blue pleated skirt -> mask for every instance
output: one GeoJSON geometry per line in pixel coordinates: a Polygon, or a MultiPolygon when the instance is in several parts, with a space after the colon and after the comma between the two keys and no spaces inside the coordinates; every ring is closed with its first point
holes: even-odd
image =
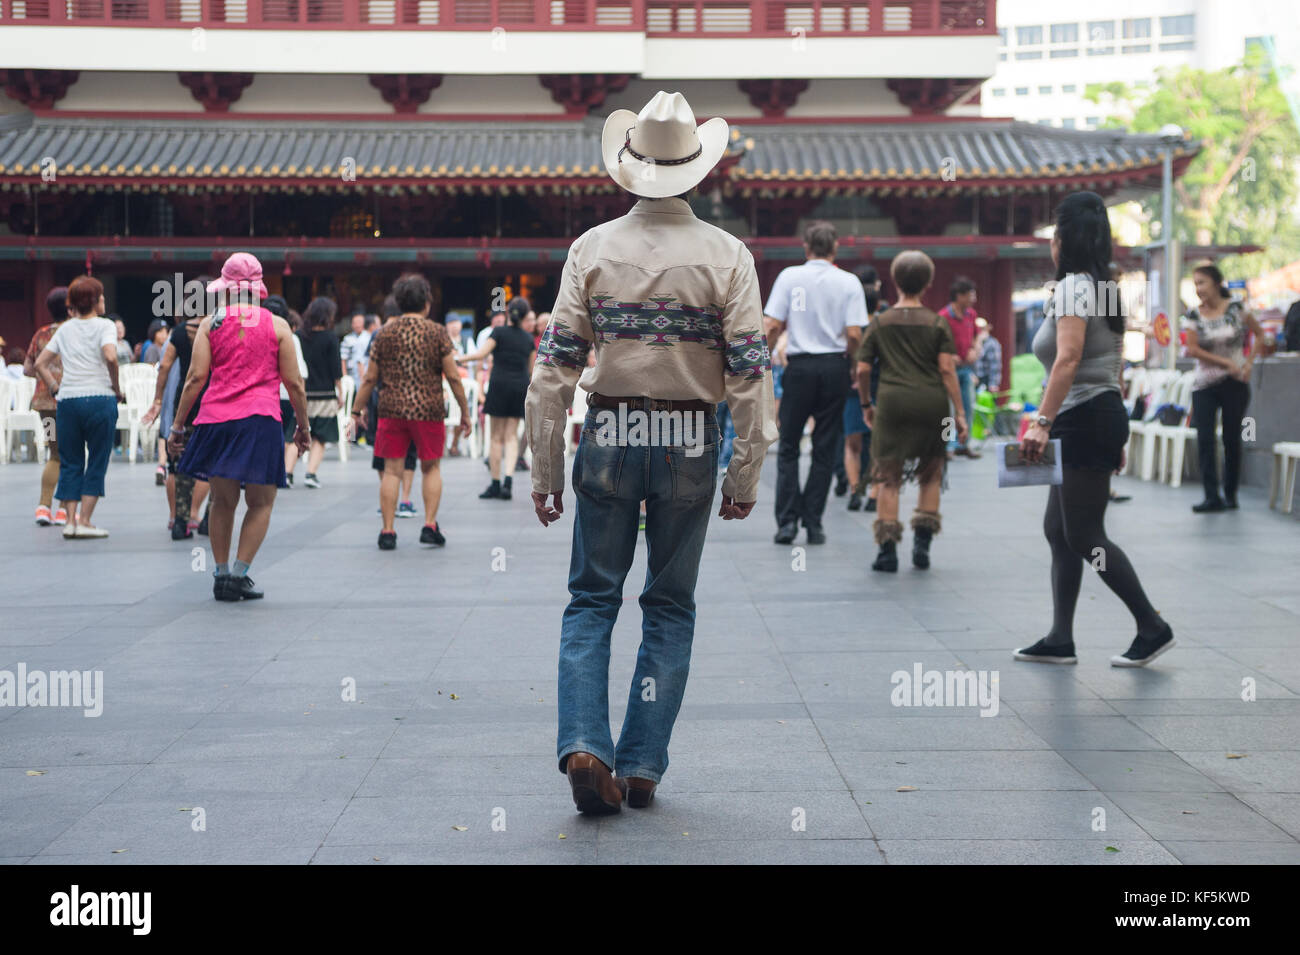
{"type": "Polygon", "coordinates": [[[244,484],[272,485],[281,488],[288,487],[284,465],[284,440],[280,422],[268,415],[255,415],[230,421],[196,425],[177,466],[179,472],[189,474],[200,480],[209,480],[214,477],[236,480],[244,484]]]}

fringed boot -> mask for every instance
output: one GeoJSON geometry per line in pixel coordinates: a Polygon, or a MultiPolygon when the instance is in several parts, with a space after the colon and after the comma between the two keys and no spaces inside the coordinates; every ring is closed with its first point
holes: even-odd
{"type": "Polygon", "coordinates": [[[880,550],[872,566],[873,571],[898,572],[898,558],[895,545],[901,540],[903,532],[903,525],[898,521],[885,521],[877,519],[873,525],[874,536],[880,550]]]}
{"type": "Polygon", "coordinates": [[[913,512],[911,520],[911,526],[914,533],[914,543],[912,555],[913,566],[920,569],[928,569],[930,565],[930,546],[933,536],[939,533],[941,529],[941,515],[937,512],[929,512],[918,509],[913,512]]]}

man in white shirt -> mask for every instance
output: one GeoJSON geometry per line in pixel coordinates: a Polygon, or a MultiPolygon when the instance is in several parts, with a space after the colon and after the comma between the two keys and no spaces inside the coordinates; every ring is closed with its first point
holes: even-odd
{"type": "Polygon", "coordinates": [[[838,239],[832,224],[816,220],[806,227],[804,235],[806,263],[784,269],[775,280],[765,311],[768,347],[772,349],[783,331],[787,334],[787,366],[782,379],[783,395],[779,412],[780,439],[776,496],[777,544],[792,544],[802,522],[810,545],[825,543],[822,518],[835,466],[836,449],[843,430],[843,406],[850,388],[852,362],[868,320],[864,291],[857,277],[833,265],[838,239]],[[799,485],[798,469],[801,436],[810,416],[814,421],[811,464],[803,489],[799,485]]]}

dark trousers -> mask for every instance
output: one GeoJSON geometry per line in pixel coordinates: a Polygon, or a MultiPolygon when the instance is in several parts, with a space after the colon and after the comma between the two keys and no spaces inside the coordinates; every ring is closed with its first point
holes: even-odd
{"type": "Polygon", "coordinates": [[[1235,498],[1239,484],[1242,438],[1242,423],[1250,398],[1250,385],[1233,378],[1228,378],[1211,386],[1192,392],[1192,421],[1197,433],[1198,457],[1206,499],[1211,500],[1220,496],[1215,444],[1216,440],[1216,411],[1222,411],[1222,437],[1224,452],[1223,492],[1229,499],[1235,498]]]}
{"type": "Polygon", "coordinates": [[[56,428],[61,471],[55,494],[58,501],[75,501],[84,496],[102,497],[105,493],[105,478],[112,449],[118,414],[118,402],[113,396],[90,396],[58,399],[56,414],[56,428]]]}
{"type": "Polygon", "coordinates": [[[776,502],[777,526],[798,521],[806,528],[819,528],[835,467],[836,450],[843,433],[843,405],[849,389],[847,369],[850,358],[844,352],[790,356],[783,379],[783,393],[779,415],[779,445],[776,502]],[[799,485],[799,445],[808,417],[814,418],[811,465],[803,490],[799,485]]]}

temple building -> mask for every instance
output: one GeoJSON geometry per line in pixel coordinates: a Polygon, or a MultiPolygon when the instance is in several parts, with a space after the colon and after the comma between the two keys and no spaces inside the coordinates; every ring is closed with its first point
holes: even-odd
{"type": "Polygon", "coordinates": [[[317,293],[374,311],[397,273],[418,268],[436,284],[439,311],[466,310],[482,322],[496,288],[533,295],[540,309],[549,306],[569,243],[584,230],[630,206],[600,163],[599,133],[605,114],[619,107],[638,109],[659,89],[682,91],[701,120],[721,115],[731,123],[731,149],[694,199],[695,213],[743,238],[754,252],[765,291],[780,269],[802,259],[801,226],[813,217],[831,220],[842,235],[838,265],[871,263],[884,275],[891,257],[904,248],[924,248],[939,266],[931,304],[942,305],[952,276],[969,275],[1005,349],[1013,342],[1011,293],[1051,274],[1046,241],[1034,236],[1062,195],[1083,188],[1116,198],[1159,187],[1165,149],[1180,175],[1199,145],[1107,131],[1068,130],[983,115],[978,92],[999,64],[993,0],[0,0],[0,44],[4,49],[0,103],[0,335],[22,344],[42,319],[44,291],[88,269],[105,281],[110,304],[138,339],[151,317],[155,281],[214,272],[229,252],[250,249],[264,261],[269,285],[299,307],[317,293]]]}

